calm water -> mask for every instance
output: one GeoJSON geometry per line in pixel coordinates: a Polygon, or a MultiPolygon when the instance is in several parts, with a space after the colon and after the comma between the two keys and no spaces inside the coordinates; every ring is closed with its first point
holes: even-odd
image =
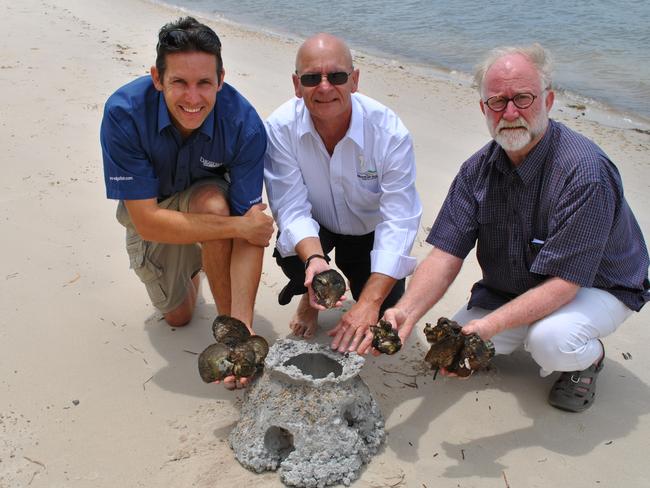
{"type": "Polygon", "coordinates": [[[166,2],[209,17],[221,17],[243,24],[259,26],[272,31],[304,37],[320,31],[327,31],[345,38],[352,48],[389,58],[402,59],[449,70],[471,73],[473,65],[488,49],[500,45],[539,42],[552,51],[555,59],[555,86],[569,92],[584,104],[600,103],[650,119],[650,0],[605,1],[601,0],[528,0],[487,2],[479,0],[405,0],[400,2],[387,0],[331,0],[327,3],[299,0],[167,0],[166,2]]]}

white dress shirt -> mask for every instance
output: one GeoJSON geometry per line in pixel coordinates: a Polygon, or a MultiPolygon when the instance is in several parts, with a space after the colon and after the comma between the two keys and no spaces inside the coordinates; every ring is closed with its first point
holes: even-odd
{"type": "Polygon", "coordinates": [[[331,158],[314,127],[309,113],[302,99],[294,98],[280,106],[266,121],[268,144],[265,159],[265,181],[270,207],[280,231],[276,246],[282,257],[294,255],[297,243],[308,237],[318,237],[319,224],[335,233],[347,235],[363,235],[375,231],[373,250],[371,252],[371,272],[378,272],[400,280],[413,272],[417,259],[409,255],[418,231],[422,208],[415,186],[416,173],[413,146],[409,132],[395,113],[375,100],[355,92],[352,96],[352,113],[350,125],[344,138],[337,144],[331,158]]]}

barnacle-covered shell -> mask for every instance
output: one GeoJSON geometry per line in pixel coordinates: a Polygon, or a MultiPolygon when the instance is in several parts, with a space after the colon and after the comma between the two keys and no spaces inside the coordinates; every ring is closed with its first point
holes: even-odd
{"type": "Polygon", "coordinates": [[[312,282],[312,286],[317,303],[327,308],[332,308],[344,294],[346,289],[344,277],[334,269],[330,269],[314,275],[312,282]]]}
{"type": "Polygon", "coordinates": [[[199,355],[198,362],[198,367],[201,378],[204,382],[209,383],[222,379],[233,374],[233,363],[229,360],[230,352],[230,347],[220,343],[216,343],[209,346],[199,355]]]}
{"type": "Polygon", "coordinates": [[[213,334],[217,343],[222,343],[232,348],[237,344],[247,339],[251,336],[250,332],[244,323],[233,317],[226,315],[218,315],[214,321],[212,328],[213,334]]]}
{"type": "Polygon", "coordinates": [[[494,347],[491,341],[484,341],[475,333],[465,335],[461,333],[462,327],[454,321],[441,317],[435,327],[430,324],[426,324],[424,331],[427,341],[432,344],[424,360],[429,363],[433,369],[444,368],[462,377],[470,376],[474,371],[487,367],[495,352],[494,347]]]}
{"type": "Polygon", "coordinates": [[[441,317],[435,327],[427,323],[424,330],[427,341],[432,344],[424,360],[431,365],[432,369],[436,369],[444,368],[449,370],[453,367],[456,357],[464,345],[465,339],[461,332],[461,327],[457,323],[441,317]]]}
{"type": "Polygon", "coordinates": [[[465,343],[458,356],[455,373],[462,377],[470,376],[474,371],[487,367],[491,358],[493,357],[495,352],[494,347],[491,341],[484,341],[475,333],[466,336],[465,343]]]}
{"type": "Polygon", "coordinates": [[[390,355],[394,354],[400,350],[402,345],[401,341],[397,333],[397,330],[393,329],[390,322],[383,320],[379,320],[378,325],[369,327],[373,333],[372,346],[380,352],[390,355]]]}

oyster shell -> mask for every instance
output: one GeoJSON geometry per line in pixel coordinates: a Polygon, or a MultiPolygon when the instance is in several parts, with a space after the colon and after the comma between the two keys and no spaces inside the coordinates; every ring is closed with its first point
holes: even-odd
{"type": "Polygon", "coordinates": [[[427,323],[424,329],[425,336],[431,345],[430,349],[425,357],[425,361],[429,363],[433,369],[437,370],[441,368],[449,369],[454,362],[454,360],[464,345],[464,338],[461,333],[461,327],[456,323],[448,320],[444,318],[440,318],[436,326],[427,323]]]}
{"type": "Polygon", "coordinates": [[[209,383],[223,379],[228,376],[232,375],[234,365],[230,360],[230,347],[220,343],[216,343],[209,346],[199,355],[198,362],[198,367],[200,375],[203,381],[209,383]]]}
{"type": "Polygon", "coordinates": [[[400,350],[402,345],[400,338],[397,333],[397,330],[393,329],[390,322],[381,319],[376,326],[369,326],[373,334],[372,345],[374,348],[380,352],[390,355],[394,354],[400,350]]]}
{"type": "Polygon", "coordinates": [[[212,327],[213,334],[216,342],[225,344],[230,347],[232,347],[250,337],[251,335],[249,330],[243,322],[233,317],[226,315],[218,315],[214,321],[212,327]]]}
{"type": "Polygon", "coordinates": [[[251,336],[250,332],[243,322],[235,318],[225,315],[218,315],[213,324],[213,333],[217,342],[209,346],[199,355],[198,366],[201,377],[205,382],[213,382],[232,375],[239,377],[250,377],[263,368],[265,358],[269,350],[268,342],[262,337],[258,335],[251,336]]]}
{"type": "Polygon", "coordinates": [[[484,341],[476,334],[465,335],[461,333],[462,328],[457,322],[441,317],[435,326],[427,323],[424,329],[425,335],[431,346],[424,360],[431,365],[432,369],[438,370],[444,368],[462,377],[470,376],[474,371],[486,368],[495,352],[494,347],[491,341],[484,341]]]}
{"type": "Polygon", "coordinates": [[[231,350],[229,358],[233,364],[232,373],[237,377],[246,377],[254,375],[257,369],[255,351],[252,344],[248,341],[238,344],[231,350]]]}
{"type": "Polygon", "coordinates": [[[264,364],[264,361],[267,355],[269,350],[269,346],[267,342],[263,337],[258,335],[252,336],[246,341],[255,353],[255,363],[257,367],[262,368],[264,364]]]}
{"type": "Polygon", "coordinates": [[[312,288],[314,292],[316,301],[319,304],[327,308],[332,308],[344,294],[346,289],[345,281],[342,275],[335,270],[330,269],[314,275],[312,282],[312,288]]]}
{"type": "Polygon", "coordinates": [[[476,334],[471,334],[466,337],[465,343],[458,357],[458,362],[455,371],[459,376],[464,377],[471,375],[473,371],[486,368],[488,366],[490,359],[494,356],[495,352],[494,346],[491,341],[484,341],[476,334]]]}

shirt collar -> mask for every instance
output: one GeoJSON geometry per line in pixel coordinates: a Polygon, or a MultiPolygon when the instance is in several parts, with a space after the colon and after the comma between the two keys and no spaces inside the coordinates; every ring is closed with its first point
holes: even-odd
{"type": "MultiPolygon", "coordinates": [[[[360,148],[363,148],[364,137],[363,124],[363,118],[362,107],[353,94],[352,97],[351,103],[352,107],[352,114],[349,128],[344,138],[349,138],[355,142],[360,148]]],[[[302,111],[302,113],[297,126],[298,138],[302,138],[303,135],[310,133],[315,137],[321,138],[320,137],[314,126],[308,110],[303,100],[300,100],[302,111]]]]}
{"type": "Polygon", "coordinates": [[[159,134],[168,126],[172,125],[171,121],[165,100],[162,92],[158,92],[158,130],[159,134]]]}
{"type": "MultiPolygon", "coordinates": [[[[166,128],[173,125],[169,113],[163,94],[160,91],[158,95],[159,100],[158,105],[158,133],[160,134],[166,128]]],[[[205,135],[210,140],[212,140],[214,129],[214,121],[218,104],[216,102],[212,111],[203,123],[199,128],[199,132],[205,135]]]]}
{"type": "Polygon", "coordinates": [[[345,136],[353,140],[357,144],[359,148],[363,148],[364,141],[363,118],[362,108],[359,102],[353,94],[351,98],[352,112],[350,126],[345,136]]]}
{"type": "Polygon", "coordinates": [[[517,174],[525,185],[528,185],[535,180],[536,175],[543,167],[547,159],[551,146],[555,124],[550,118],[544,136],[530,152],[519,166],[513,167],[505,151],[494,140],[495,149],[490,158],[490,162],[501,172],[505,174],[517,174]]]}

